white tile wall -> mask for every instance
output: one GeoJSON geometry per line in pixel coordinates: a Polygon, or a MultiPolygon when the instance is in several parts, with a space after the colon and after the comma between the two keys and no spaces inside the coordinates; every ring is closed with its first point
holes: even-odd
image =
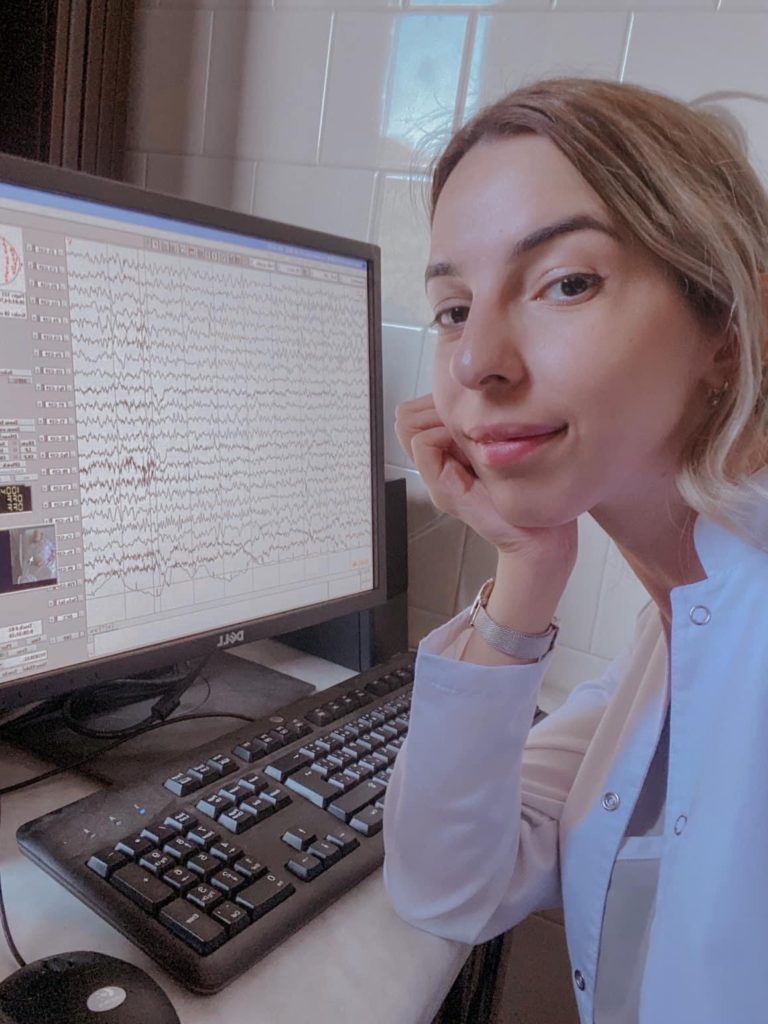
{"type": "MultiPolygon", "coordinates": [[[[428,130],[439,131],[507,88],[540,75],[569,74],[621,77],[688,99],[723,90],[732,93],[721,103],[745,123],[752,158],[768,179],[768,0],[444,0],[440,5],[424,0],[138,0],[126,178],[130,181],[317,228],[370,239],[382,246],[386,418],[400,399],[429,390],[435,339],[421,281],[429,240],[420,176],[430,156],[428,130]]],[[[542,692],[542,703],[551,710],[579,680],[600,673],[631,634],[635,613],[647,597],[612,544],[587,516],[579,523],[580,555],[560,605],[561,639],[542,692]]],[[[409,493],[411,580],[410,634],[413,642],[470,600],[481,581],[493,573],[493,551],[460,523],[436,512],[389,425],[386,446],[389,474],[405,474],[409,493]]]]}
{"type": "Polygon", "coordinates": [[[364,12],[337,14],[332,42],[326,103],[321,146],[322,163],[410,169],[436,150],[439,141],[448,138],[454,116],[468,16],[453,14],[411,15],[364,12]]]}
{"type": "Polygon", "coordinates": [[[328,167],[261,161],[256,164],[252,210],[257,215],[353,238],[368,238],[376,175],[374,171],[341,167],[328,167]]]}
{"type": "Polygon", "coordinates": [[[250,10],[216,13],[213,31],[205,129],[205,152],[209,154],[312,164],[316,163],[332,15],[327,11],[268,11],[250,10]]]}
{"type": "Polygon", "coordinates": [[[607,11],[578,13],[549,11],[543,12],[524,12],[483,14],[478,20],[464,116],[470,116],[480,107],[500,97],[513,88],[543,76],[568,75],[615,78],[619,75],[629,24],[627,14],[607,11]]]}
{"type": "Polygon", "coordinates": [[[428,218],[423,201],[423,182],[415,176],[381,173],[378,182],[373,237],[382,249],[382,301],[385,319],[394,323],[411,324],[425,327],[431,319],[431,309],[425,295],[423,273],[428,260],[429,246],[428,218]]]}
{"type": "Polygon", "coordinates": [[[206,95],[213,14],[205,10],[190,12],[173,9],[165,10],[145,10],[139,9],[133,43],[132,110],[128,123],[127,146],[132,150],[186,154],[201,153],[206,110],[206,95]]]}
{"type": "Polygon", "coordinates": [[[145,183],[147,188],[157,191],[176,195],[180,194],[197,201],[212,205],[228,207],[249,213],[252,205],[254,174],[254,164],[248,161],[223,158],[150,153],[147,158],[145,183]]]}

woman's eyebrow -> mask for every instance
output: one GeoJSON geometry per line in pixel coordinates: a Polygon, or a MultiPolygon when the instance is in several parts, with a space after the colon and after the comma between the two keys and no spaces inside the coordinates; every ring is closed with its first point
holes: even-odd
{"type": "MultiPolygon", "coordinates": [[[[588,214],[577,214],[557,221],[534,230],[514,244],[510,254],[510,263],[559,236],[579,231],[599,231],[618,241],[622,239],[617,230],[610,225],[588,214]]],[[[425,286],[433,277],[446,276],[460,276],[454,263],[440,261],[428,265],[425,272],[425,286]]]]}

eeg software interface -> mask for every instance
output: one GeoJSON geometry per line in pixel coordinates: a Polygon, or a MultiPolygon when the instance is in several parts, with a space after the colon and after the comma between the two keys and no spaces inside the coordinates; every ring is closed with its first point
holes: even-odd
{"type": "Polygon", "coordinates": [[[0,183],[0,684],[57,670],[373,588],[373,558],[368,285],[365,261],[0,183]]]}

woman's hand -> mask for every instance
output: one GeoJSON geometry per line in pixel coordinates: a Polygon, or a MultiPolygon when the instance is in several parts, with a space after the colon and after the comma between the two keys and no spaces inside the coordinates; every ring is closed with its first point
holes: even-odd
{"type": "Polygon", "coordinates": [[[466,456],[458,447],[438,414],[431,393],[403,403],[396,410],[395,430],[405,453],[411,457],[428,489],[431,499],[437,508],[463,521],[499,551],[501,555],[523,555],[538,560],[555,561],[569,575],[575,562],[577,550],[577,525],[575,520],[557,527],[535,528],[520,528],[506,520],[497,512],[487,487],[477,476],[466,456]]]}

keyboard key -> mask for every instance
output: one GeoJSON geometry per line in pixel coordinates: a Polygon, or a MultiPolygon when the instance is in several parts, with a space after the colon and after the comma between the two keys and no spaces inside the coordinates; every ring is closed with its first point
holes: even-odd
{"type": "Polygon", "coordinates": [[[187,833],[187,839],[198,846],[207,849],[215,843],[220,837],[218,833],[202,825],[198,825],[187,833]]]}
{"type": "Polygon", "coordinates": [[[342,793],[346,793],[357,785],[357,781],[342,772],[338,771],[335,774],[328,777],[328,783],[333,786],[342,793]]]}
{"type": "Polygon", "coordinates": [[[308,756],[312,760],[322,759],[325,755],[326,751],[314,742],[308,742],[300,748],[302,753],[308,756]]]}
{"type": "Polygon", "coordinates": [[[318,747],[319,748],[327,753],[340,748],[344,745],[343,739],[339,738],[334,738],[332,734],[327,734],[329,735],[319,737],[315,742],[318,747]]]}
{"type": "Polygon", "coordinates": [[[368,682],[365,687],[369,693],[377,697],[385,696],[389,694],[390,688],[383,678],[379,678],[368,682]]]}
{"type": "Polygon", "coordinates": [[[151,840],[156,846],[161,847],[166,843],[178,835],[178,832],[165,824],[157,823],[153,823],[142,829],[141,835],[151,840]]]}
{"type": "Polygon", "coordinates": [[[240,834],[246,831],[255,825],[257,821],[256,817],[243,807],[239,808],[233,808],[223,813],[218,820],[218,824],[222,827],[235,834],[240,834]]]}
{"type": "Polygon", "coordinates": [[[144,867],[153,874],[157,876],[161,876],[167,871],[173,868],[175,864],[174,859],[168,854],[160,850],[153,849],[139,859],[139,866],[144,867]]]}
{"type": "Polygon", "coordinates": [[[283,833],[282,840],[295,849],[301,851],[306,851],[317,838],[316,834],[310,829],[300,826],[296,826],[283,833]]]}
{"type": "Polygon", "coordinates": [[[309,734],[311,734],[312,730],[305,722],[298,718],[294,718],[285,723],[285,728],[287,728],[294,740],[299,739],[309,734]]]}
{"type": "Polygon", "coordinates": [[[261,798],[271,805],[277,811],[289,805],[292,801],[290,795],[278,787],[276,787],[270,790],[266,790],[261,793],[261,798]]]}
{"type": "Polygon", "coordinates": [[[359,840],[352,831],[341,826],[338,826],[330,832],[325,837],[327,841],[339,847],[343,856],[345,856],[360,846],[359,840]]]}
{"type": "Polygon", "coordinates": [[[237,769],[237,764],[228,755],[222,754],[216,754],[209,758],[207,763],[212,767],[219,777],[234,773],[237,769]]]}
{"type": "Polygon", "coordinates": [[[327,868],[342,858],[342,851],[338,846],[325,840],[320,840],[315,842],[308,848],[308,852],[322,861],[323,865],[327,868]]]}
{"type": "Polygon", "coordinates": [[[202,781],[197,779],[186,773],[180,772],[168,778],[164,783],[165,788],[177,796],[185,796],[199,789],[203,785],[202,781]]]}
{"type": "Polygon", "coordinates": [[[385,791],[385,787],[373,780],[368,780],[334,800],[329,807],[330,812],[348,824],[357,812],[380,797],[385,791]]]}
{"type": "Polygon", "coordinates": [[[249,794],[259,794],[269,786],[269,781],[257,772],[249,772],[240,779],[239,785],[248,790],[249,794]]]}
{"type": "Polygon", "coordinates": [[[288,728],[284,726],[277,726],[267,734],[271,737],[282,747],[287,745],[292,742],[294,738],[288,728]]]}
{"type": "Polygon", "coordinates": [[[350,695],[356,699],[359,707],[363,707],[373,702],[373,697],[363,689],[358,688],[354,690],[350,691],[350,695]]]}
{"type": "Polygon", "coordinates": [[[89,858],[87,862],[87,866],[102,878],[108,879],[112,872],[128,863],[130,859],[123,853],[113,848],[109,848],[100,851],[89,858]]]}
{"type": "Polygon", "coordinates": [[[290,777],[286,783],[288,787],[317,806],[324,808],[329,804],[332,799],[338,796],[338,789],[318,775],[318,773],[309,768],[290,777]]]}
{"type": "Polygon", "coordinates": [[[262,744],[255,740],[250,740],[239,743],[233,750],[233,754],[247,763],[251,763],[263,757],[266,752],[262,744]]]}
{"type": "Polygon", "coordinates": [[[243,850],[239,847],[225,840],[221,840],[213,845],[210,849],[210,853],[224,863],[230,866],[243,855],[243,850]]]}
{"type": "Polygon", "coordinates": [[[371,836],[376,834],[382,829],[383,819],[383,807],[375,806],[367,806],[353,816],[350,823],[351,827],[362,833],[366,836],[371,836]]]}
{"type": "Polygon", "coordinates": [[[240,811],[249,814],[252,819],[252,824],[256,824],[275,813],[275,806],[261,796],[257,797],[250,797],[241,804],[240,811]]]}
{"type": "MultiPolygon", "coordinates": [[[[218,792],[223,796],[229,798],[230,805],[238,805],[242,799],[252,795],[253,789],[244,784],[242,780],[233,779],[228,782],[223,784],[218,792]]],[[[266,781],[262,784],[266,787],[266,781]]]]}
{"type": "Polygon", "coordinates": [[[226,898],[230,899],[247,884],[246,878],[228,868],[224,868],[213,875],[210,881],[211,885],[220,890],[226,898]]]}
{"type": "Polygon", "coordinates": [[[199,877],[184,867],[176,866],[163,875],[163,881],[170,886],[176,891],[182,895],[194,886],[199,883],[199,877]]]}
{"type": "Polygon", "coordinates": [[[280,748],[284,745],[282,737],[277,736],[270,732],[265,732],[253,738],[251,741],[254,750],[261,748],[262,752],[260,756],[271,753],[280,748]]]}
{"type": "Polygon", "coordinates": [[[238,906],[230,901],[226,900],[213,910],[211,917],[220,923],[226,928],[230,938],[248,926],[251,922],[250,914],[243,908],[238,906]]]}
{"type": "Polygon", "coordinates": [[[200,883],[188,891],[184,896],[188,901],[206,911],[209,912],[223,901],[222,893],[217,889],[206,883],[200,883]]]}
{"type": "Polygon", "coordinates": [[[307,713],[306,717],[309,722],[322,727],[329,724],[334,720],[334,716],[329,710],[322,706],[312,710],[307,713]]]}
{"type": "Polygon", "coordinates": [[[283,880],[270,873],[264,876],[237,895],[236,902],[247,909],[251,914],[254,921],[276,907],[296,891],[292,883],[283,880]]]}
{"type": "Polygon", "coordinates": [[[372,777],[374,773],[371,768],[356,763],[344,769],[343,775],[347,777],[355,784],[372,777]]]}
{"type": "Polygon", "coordinates": [[[211,953],[226,941],[228,933],[224,925],[208,916],[184,899],[176,899],[161,910],[159,916],[161,922],[201,955],[206,955],[211,953]]]}
{"type": "Polygon", "coordinates": [[[298,750],[275,760],[266,766],[264,770],[266,774],[278,781],[283,782],[291,775],[302,768],[306,767],[311,764],[312,758],[298,750]]]}
{"type": "Polygon", "coordinates": [[[357,756],[354,751],[347,747],[343,747],[328,754],[328,759],[336,763],[342,769],[353,763],[357,760],[357,756]]]}
{"type": "Polygon", "coordinates": [[[182,836],[179,836],[164,845],[163,850],[174,858],[177,862],[185,862],[191,856],[199,852],[199,847],[182,836]]]}
{"type": "Polygon", "coordinates": [[[331,774],[335,774],[339,769],[339,765],[328,757],[324,756],[313,762],[311,766],[313,770],[317,772],[322,778],[328,778],[331,774]]]}
{"type": "Polygon", "coordinates": [[[154,915],[161,907],[172,899],[175,895],[172,889],[161,880],[156,878],[150,873],[136,865],[131,863],[116,870],[111,876],[109,880],[112,885],[148,913],[154,915]]]}
{"type": "Polygon", "coordinates": [[[116,844],[115,849],[120,852],[124,853],[129,858],[137,860],[154,848],[153,842],[138,832],[121,840],[116,844]]]}
{"type": "Polygon", "coordinates": [[[286,863],[286,868],[298,877],[305,881],[310,881],[319,875],[324,871],[326,866],[322,861],[308,853],[290,858],[286,863]]]}
{"type": "Polygon", "coordinates": [[[235,801],[230,795],[224,795],[220,793],[213,793],[199,799],[196,804],[196,809],[216,820],[222,812],[234,805],[235,801]]]}
{"type": "Polygon", "coordinates": [[[180,810],[171,815],[169,815],[165,818],[164,823],[178,832],[184,834],[199,824],[198,819],[188,811],[184,810],[180,810]]]}
{"type": "Polygon", "coordinates": [[[267,866],[255,860],[248,856],[244,856],[234,863],[234,870],[248,881],[254,881],[260,878],[267,873],[267,866]]]}
{"type": "Polygon", "coordinates": [[[218,778],[218,774],[210,764],[206,763],[201,763],[188,770],[188,775],[197,780],[202,785],[208,784],[218,778]]]}
{"type": "Polygon", "coordinates": [[[221,869],[221,862],[210,853],[206,851],[200,851],[187,860],[186,867],[197,875],[199,879],[208,880],[212,874],[221,869]]]}

